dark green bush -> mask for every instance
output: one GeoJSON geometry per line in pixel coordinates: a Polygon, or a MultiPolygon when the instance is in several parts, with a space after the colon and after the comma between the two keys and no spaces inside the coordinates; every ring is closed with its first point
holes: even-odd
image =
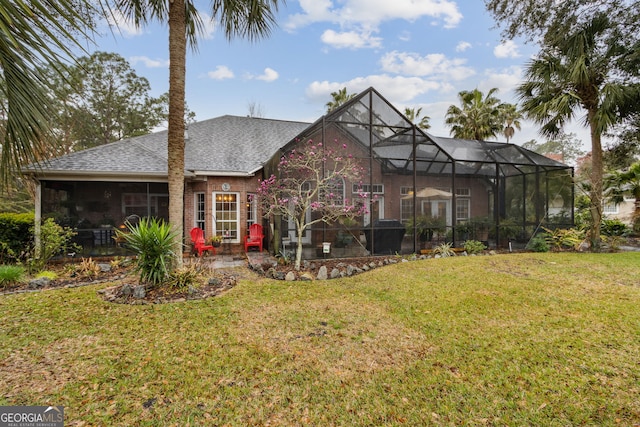
{"type": "Polygon", "coordinates": [[[9,263],[25,260],[32,249],[33,241],[33,235],[32,228],[34,224],[34,213],[23,213],[19,214],[13,213],[0,213],[0,262],[9,263]]]}
{"type": "Polygon", "coordinates": [[[528,244],[526,249],[536,252],[548,252],[550,249],[549,242],[548,244],[549,235],[545,233],[541,233],[532,238],[528,244]]]}
{"type": "Polygon", "coordinates": [[[618,219],[603,219],[601,225],[601,234],[605,236],[622,236],[626,235],[630,231],[628,226],[618,219]]]}

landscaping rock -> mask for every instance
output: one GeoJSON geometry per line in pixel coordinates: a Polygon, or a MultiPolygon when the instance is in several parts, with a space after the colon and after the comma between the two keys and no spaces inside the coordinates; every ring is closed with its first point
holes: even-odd
{"type": "Polygon", "coordinates": [[[112,269],[111,264],[105,263],[99,263],[97,264],[101,272],[110,272],[112,269]]]}
{"type": "Polygon", "coordinates": [[[145,298],[146,294],[146,290],[144,286],[142,285],[137,285],[133,287],[133,297],[137,299],[141,299],[145,298]]]}
{"type": "Polygon", "coordinates": [[[289,271],[285,276],[285,281],[295,281],[296,279],[295,273],[293,271],[289,271]]]}
{"type": "Polygon", "coordinates": [[[309,272],[305,272],[301,274],[300,275],[300,280],[303,281],[312,281],[313,279],[313,277],[311,273],[309,272]]]}
{"type": "Polygon", "coordinates": [[[328,278],[328,274],[327,267],[323,265],[319,268],[317,276],[317,280],[325,280],[328,278]]]}
{"type": "Polygon", "coordinates": [[[208,284],[213,286],[218,285],[222,282],[221,281],[219,278],[209,278],[208,283],[208,284]]]}
{"type": "Polygon", "coordinates": [[[339,269],[337,268],[333,268],[330,274],[330,278],[333,279],[337,279],[335,278],[341,277],[341,273],[339,269]]]}
{"type": "Polygon", "coordinates": [[[129,284],[124,284],[121,289],[122,295],[126,297],[132,295],[133,293],[133,289],[131,285],[129,284]]]}
{"type": "Polygon", "coordinates": [[[45,287],[50,284],[51,281],[52,280],[46,277],[41,277],[39,278],[33,279],[29,281],[28,285],[29,289],[39,289],[45,287]]]}

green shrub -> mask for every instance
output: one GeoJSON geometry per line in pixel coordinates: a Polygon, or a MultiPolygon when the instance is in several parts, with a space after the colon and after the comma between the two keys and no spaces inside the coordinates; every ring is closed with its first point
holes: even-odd
{"type": "Polygon", "coordinates": [[[0,265],[0,288],[4,288],[11,284],[18,283],[24,280],[25,276],[25,270],[22,266],[8,265],[0,265]]]}
{"type": "Polygon", "coordinates": [[[586,232],[583,230],[574,228],[564,229],[559,229],[551,230],[544,228],[547,234],[546,240],[549,245],[556,250],[566,249],[568,248],[577,250],[586,238],[586,232]]]}
{"type": "Polygon", "coordinates": [[[176,236],[176,232],[172,231],[170,224],[166,223],[161,220],[144,218],[136,225],[127,224],[128,232],[123,232],[117,231],[118,237],[124,239],[125,245],[137,255],[135,262],[135,269],[138,273],[141,281],[154,285],[158,285],[166,280],[173,258],[177,255],[172,251],[173,240],[176,236]]]}
{"type": "Polygon", "coordinates": [[[620,220],[618,219],[603,219],[601,225],[601,234],[605,236],[623,236],[629,233],[629,227],[620,220]]]}
{"type": "Polygon", "coordinates": [[[57,273],[53,271],[46,270],[38,273],[35,277],[38,278],[43,278],[43,277],[47,278],[51,280],[54,280],[58,278],[58,274],[57,273]]]}
{"type": "Polygon", "coordinates": [[[455,256],[455,253],[452,248],[452,244],[453,243],[449,242],[448,243],[444,243],[435,247],[434,249],[434,253],[442,257],[446,257],[455,256]]]}
{"type": "Polygon", "coordinates": [[[482,242],[475,240],[468,240],[464,242],[464,250],[469,254],[476,254],[481,252],[487,248],[482,242]]]}
{"type": "Polygon", "coordinates": [[[541,233],[532,238],[528,244],[526,249],[536,252],[548,252],[550,249],[547,239],[548,239],[549,235],[545,233],[541,233]]]}
{"type": "Polygon", "coordinates": [[[68,251],[76,249],[74,244],[72,244],[72,239],[77,233],[70,228],[61,226],[55,222],[52,218],[47,218],[42,223],[40,231],[40,254],[36,257],[34,253],[29,261],[29,271],[38,271],[43,269],[47,262],[55,256],[68,251]]]}
{"type": "Polygon", "coordinates": [[[34,224],[34,214],[30,213],[14,214],[16,213],[0,213],[0,262],[6,262],[25,261],[32,248],[33,236],[32,228],[34,224]]]}
{"type": "Polygon", "coordinates": [[[198,285],[198,281],[201,275],[201,269],[197,265],[193,264],[191,265],[185,266],[177,270],[173,271],[169,274],[168,282],[169,286],[177,290],[185,290],[192,286],[198,285]]]}

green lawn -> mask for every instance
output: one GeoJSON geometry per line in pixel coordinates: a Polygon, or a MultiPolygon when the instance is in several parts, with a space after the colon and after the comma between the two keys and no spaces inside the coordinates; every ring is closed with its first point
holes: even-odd
{"type": "Polygon", "coordinates": [[[640,253],[614,254],[524,254],[436,259],[395,264],[350,278],[323,282],[281,282],[262,279],[244,280],[223,296],[205,300],[153,306],[124,306],[103,302],[96,293],[103,285],[0,297],[0,405],[64,405],[67,425],[177,425],[309,425],[372,426],[387,425],[632,426],[640,423],[640,253]]]}

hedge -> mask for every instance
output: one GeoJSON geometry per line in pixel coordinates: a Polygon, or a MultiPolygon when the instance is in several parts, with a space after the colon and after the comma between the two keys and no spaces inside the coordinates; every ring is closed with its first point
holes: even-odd
{"type": "Polygon", "coordinates": [[[35,219],[33,213],[0,213],[0,262],[8,262],[25,259],[24,258],[32,245],[33,239],[32,231],[35,219]]]}

